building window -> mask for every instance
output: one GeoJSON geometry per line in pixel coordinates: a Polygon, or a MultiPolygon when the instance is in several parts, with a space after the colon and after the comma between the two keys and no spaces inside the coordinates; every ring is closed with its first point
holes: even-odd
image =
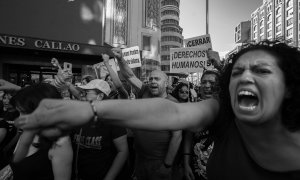
{"type": "Polygon", "coordinates": [[[143,50],[147,51],[151,51],[151,36],[143,36],[143,50]]]}
{"type": "Polygon", "coordinates": [[[253,20],[253,24],[256,24],[257,22],[257,17],[254,17],[253,20]]]}
{"type": "Polygon", "coordinates": [[[287,37],[289,37],[293,35],[293,28],[291,28],[287,30],[287,37]]]}
{"type": "Polygon", "coordinates": [[[253,31],[256,32],[257,31],[257,27],[256,24],[253,28],[253,31]]]}
{"type": "Polygon", "coordinates": [[[260,28],[260,34],[263,34],[264,30],[264,28],[260,28]]]}
{"type": "Polygon", "coordinates": [[[170,66],[168,65],[162,65],[161,68],[162,71],[170,71],[170,66]]]}
{"type": "Polygon", "coordinates": [[[270,21],[267,25],[267,29],[271,29],[271,27],[272,23],[270,21]]]}
{"type": "Polygon", "coordinates": [[[267,13],[271,12],[272,5],[270,4],[268,4],[267,9],[267,13]]]}
{"type": "Polygon", "coordinates": [[[160,40],[158,40],[158,54],[161,54],[161,49],[160,46],[161,48],[160,40]]]}
{"type": "Polygon", "coordinates": [[[271,21],[272,15],[270,14],[267,16],[267,20],[268,22],[271,21]]]}
{"type": "Polygon", "coordinates": [[[287,12],[287,17],[289,17],[293,15],[293,9],[289,9],[287,12]]]}
{"type": "Polygon", "coordinates": [[[276,33],[281,32],[281,25],[277,26],[276,27],[276,33]]]}
{"type": "Polygon", "coordinates": [[[261,28],[264,24],[264,21],[262,21],[264,20],[260,21],[260,26],[261,28]]]}
{"type": "Polygon", "coordinates": [[[281,16],[277,16],[279,17],[276,17],[276,24],[279,24],[281,21],[281,16]]]}
{"type": "Polygon", "coordinates": [[[281,1],[283,0],[277,0],[275,1],[276,5],[277,5],[283,2],[281,1]]]}
{"type": "Polygon", "coordinates": [[[276,15],[279,15],[281,12],[280,13],[281,9],[280,7],[276,9],[276,15]]]}
{"type": "Polygon", "coordinates": [[[289,26],[293,24],[293,18],[291,18],[287,20],[287,26],[289,26]]]}
{"type": "Polygon", "coordinates": [[[267,35],[268,38],[272,36],[272,31],[269,31],[268,30],[267,35]]]}
{"type": "Polygon", "coordinates": [[[287,8],[292,6],[292,2],[293,1],[289,0],[287,2],[287,8]]]}

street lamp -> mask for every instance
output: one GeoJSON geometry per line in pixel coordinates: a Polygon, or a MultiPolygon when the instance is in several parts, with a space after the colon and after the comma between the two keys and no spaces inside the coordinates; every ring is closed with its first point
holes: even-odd
{"type": "Polygon", "coordinates": [[[206,34],[209,34],[209,0],[206,0],[206,34]]]}

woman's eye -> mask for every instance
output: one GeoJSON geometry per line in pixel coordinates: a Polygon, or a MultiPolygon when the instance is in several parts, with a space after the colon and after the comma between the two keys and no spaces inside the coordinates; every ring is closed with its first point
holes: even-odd
{"type": "Polygon", "coordinates": [[[271,71],[267,69],[257,69],[253,71],[256,73],[263,74],[267,74],[271,73],[271,71]]]}
{"type": "Polygon", "coordinates": [[[241,71],[232,71],[231,77],[232,75],[233,77],[238,75],[241,74],[241,71]]]}

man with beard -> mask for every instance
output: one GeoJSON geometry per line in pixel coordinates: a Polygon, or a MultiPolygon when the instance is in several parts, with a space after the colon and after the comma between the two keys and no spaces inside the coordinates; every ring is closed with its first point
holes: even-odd
{"type": "MultiPolygon", "coordinates": [[[[171,180],[175,179],[180,178],[178,167],[178,163],[176,161],[176,157],[182,138],[181,131],[148,131],[135,129],[133,130],[134,136],[134,141],[136,153],[135,170],[135,175],[138,180],[142,179],[145,180],[171,180]]],[[[160,70],[156,70],[152,71],[149,77],[149,82],[147,85],[142,83],[135,75],[126,62],[122,57],[121,49],[114,48],[112,50],[116,57],[118,61],[121,73],[132,85],[135,89],[138,95],[137,99],[138,98],[165,98],[177,102],[175,98],[168,94],[167,93],[168,78],[166,74],[160,70]]]]}

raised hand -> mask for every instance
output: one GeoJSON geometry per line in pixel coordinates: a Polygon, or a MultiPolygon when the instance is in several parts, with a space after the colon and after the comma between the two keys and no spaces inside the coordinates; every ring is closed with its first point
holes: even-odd
{"type": "Polygon", "coordinates": [[[210,62],[213,64],[215,68],[219,68],[221,66],[221,62],[219,54],[217,51],[209,50],[208,49],[208,53],[207,53],[209,61],[210,62]]]}
{"type": "Polygon", "coordinates": [[[117,59],[121,59],[122,57],[122,50],[119,48],[112,48],[111,50],[117,59]]]}

